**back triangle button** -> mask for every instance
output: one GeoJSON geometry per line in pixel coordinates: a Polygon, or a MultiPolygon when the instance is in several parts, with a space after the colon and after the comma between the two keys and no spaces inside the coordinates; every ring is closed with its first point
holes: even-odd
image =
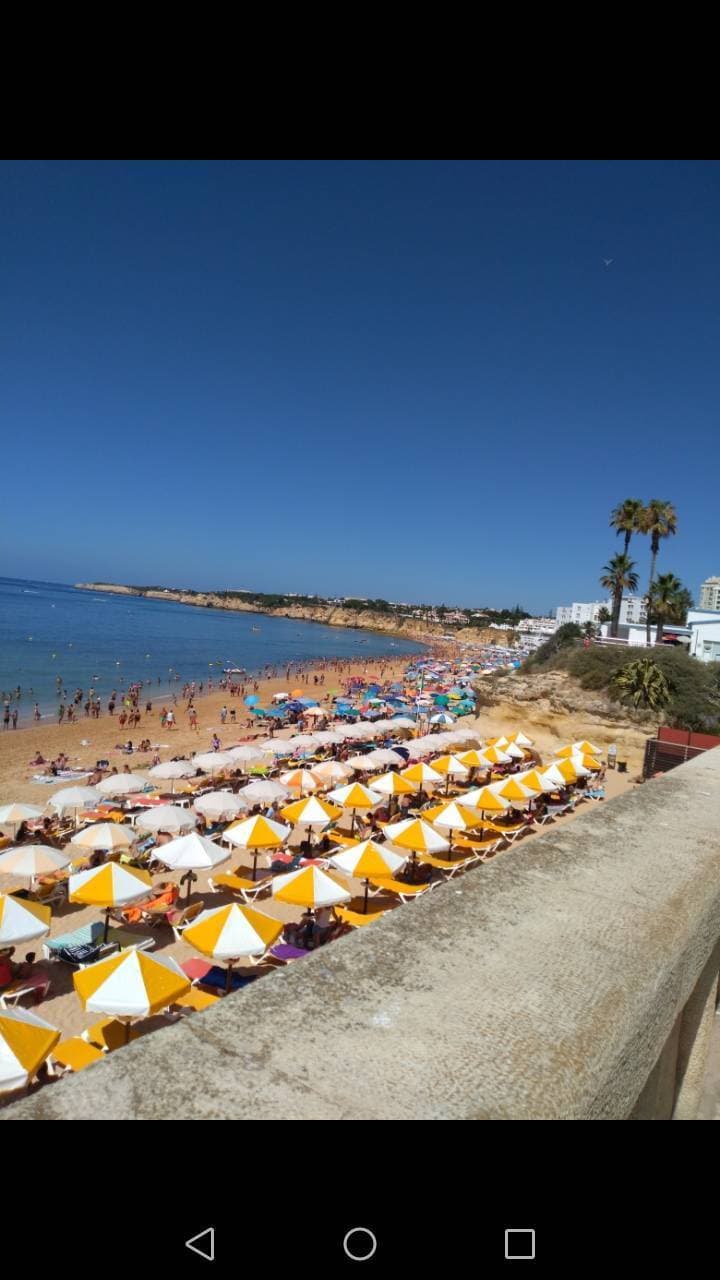
{"type": "Polygon", "coordinates": [[[215,1261],[215,1231],[214,1227],[210,1227],[185,1241],[185,1245],[189,1250],[210,1261],[215,1261]]]}

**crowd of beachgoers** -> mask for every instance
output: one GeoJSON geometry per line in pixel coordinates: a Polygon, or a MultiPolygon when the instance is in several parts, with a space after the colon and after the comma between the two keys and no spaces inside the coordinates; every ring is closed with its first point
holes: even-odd
{"type": "MultiPolygon", "coordinates": [[[[506,734],[485,738],[476,714],[474,687],[484,668],[481,658],[426,655],[403,665],[368,659],[361,673],[341,663],[290,672],[287,689],[236,673],[214,694],[220,729],[205,752],[154,745],[141,761],[130,742],[62,786],[62,767],[74,763],[66,752],[55,758],[54,791],[46,805],[10,801],[0,809],[0,828],[6,833],[0,862],[0,1088],[13,1092],[82,1069],[119,1045],[180,1017],[193,1016],[280,966],[292,964],[349,932],[378,924],[384,915],[491,861],[526,838],[608,794],[602,748],[586,739],[561,745],[545,761],[521,727],[508,725],[506,734]],[[233,734],[232,707],[242,716],[243,734],[233,734]]],[[[178,693],[186,720],[204,691],[188,682],[178,693]]]]}

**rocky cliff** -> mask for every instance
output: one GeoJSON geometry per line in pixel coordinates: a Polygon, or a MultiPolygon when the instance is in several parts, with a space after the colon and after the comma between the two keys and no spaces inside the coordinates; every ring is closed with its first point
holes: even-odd
{"type": "MultiPolygon", "coordinates": [[[[346,628],[364,629],[396,635],[405,639],[432,643],[448,632],[446,624],[428,622],[370,610],[347,609],[340,606],[328,605],[309,606],[295,605],[264,609],[253,603],[209,593],[192,594],[169,590],[151,590],[143,591],[127,586],[103,583],[77,583],[76,588],[173,601],[196,607],[208,607],[231,611],[258,613],[346,628]]],[[[504,644],[507,639],[507,632],[474,627],[465,627],[451,633],[458,642],[480,644],[504,644]]]]}

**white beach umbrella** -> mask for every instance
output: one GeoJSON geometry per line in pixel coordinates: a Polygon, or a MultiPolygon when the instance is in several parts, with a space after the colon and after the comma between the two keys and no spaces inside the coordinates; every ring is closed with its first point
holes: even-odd
{"type": "Polygon", "coordinates": [[[248,765],[266,762],[266,752],[276,744],[257,743],[242,745],[229,749],[225,754],[230,757],[235,768],[248,765]]]}
{"type": "Polygon", "coordinates": [[[134,834],[129,827],[111,822],[106,823],[96,823],[84,828],[72,837],[70,843],[78,848],[92,850],[108,850],[129,848],[135,839],[134,834]]]}
{"type": "Polygon", "coordinates": [[[378,766],[377,762],[369,758],[371,753],[365,755],[360,754],[349,757],[346,762],[353,770],[361,772],[373,772],[377,770],[378,766]]]}
{"type": "Polygon", "coordinates": [[[218,790],[197,798],[192,807],[196,813],[201,813],[204,817],[216,820],[229,819],[246,810],[248,806],[246,801],[231,791],[218,790]]]}
{"type": "Polygon", "coordinates": [[[133,773],[127,774],[121,773],[103,778],[96,786],[96,790],[104,796],[115,797],[129,794],[141,791],[151,781],[146,773],[133,773]]]}
{"type": "Polygon", "coordinates": [[[204,772],[210,774],[218,773],[237,766],[234,757],[228,752],[217,751],[198,754],[193,757],[191,762],[196,769],[199,768],[204,772]]]}
{"type": "Polygon", "coordinates": [[[312,770],[313,774],[318,778],[322,780],[323,784],[329,784],[335,782],[342,782],[351,777],[352,773],[352,769],[347,762],[335,760],[328,760],[315,765],[312,770]]]}
{"type": "Polygon", "coordinates": [[[408,717],[400,716],[393,719],[391,723],[392,728],[403,729],[408,729],[413,730],[416,726],[416,722],[408,717]]]}
{"type": "Polygon", "coordinates": [[[18,803],[11,803],[0,807],[0,826],[16,828],[23,822],[41,817],[43,812],[41,808],[30,804],[18,803]]]}
{"type": "Polygon", "coordinates": [[[168,780],[186,778],[195,775],[196,771],[196,766],[189,761],[185,760],[171,761],[164,762],[152,767],[149,771],[149,777],[152,779],[161,779],[168,780]]]}
{"type": "Polygon", "coordinates": [[[0,894],[0,946],[12,946],[45,936],[50,932],[51,911],[49,907],[35,902],[21,900],[10,895],[0,894]]]}
{"type": "Polygon", "coordinates": [[[319,745],[317,737],[311,733],[302,733],[293,736],[289,741],[293,744],[293,750],[308,750],[316,748],[319,745]]]}
{"type": "MultiPolygon", "coordinates": [[[[159,856],[162,863],[174,870],[211,869],[223,862],[230,856],[230,852],[206,837],[202,836],[195,832],[177,837],[160,848],[159,856]]],[[[190,879],[187,883],[188,895],[190,890],[190,879]]]]}
{"type": "Polygon", "coordinates": [[[192,810],[172,805],[161,805],[145,811],[137,816],[135,823],[136,827],[147,832],[161,831],[170,832],[178,832],[195,827],[197,823],[196,817],[192,810]]]}
{"type": "Polygon", "coordinates": [[[295,747],[292,739],[286,739],[279,738],[267,741],[260,744],[258,753],[266,764],[268,761],[268,757],[282,758],[293,754],[295,747]]]}
{"type": "Polygon", "coordinates": [[[330,745],[341,745],[345,740],[344,734],[336,730],[320,730],[313,734],[318,744],[323,746],[330,745]]]}
{"type": "Polygon", "coordinates": [[[92,808],[102,799],[102,794],[96,788],[76,786],[64,788],[55,793],[49,800],[49,806],[59,814],[72,813],[77,814],[80,810],[92,808]]]}
{"type": "Polygon", "coordinates": [[[51,874],[69,864],[72,859],[65,850],[58,850],[46,845],[20,845],[9,849],[0,855],[0,874],[14,874],[31,880],[40,875],[51,874]]]}
{"type": "Polygon", "coordinates": [[[257,779],[247,784],[238,792],[238,796],[252,806],[256,804],[269,803],[286,799],[290,794],[288,788],[273,779],[257,779]]]}
{"type": "Polygon", "coordinates": [[[306,717],[322,717],[327,715],[329,712],[320,706],[310,706],[305,709],[303,713],[306,717]]]}

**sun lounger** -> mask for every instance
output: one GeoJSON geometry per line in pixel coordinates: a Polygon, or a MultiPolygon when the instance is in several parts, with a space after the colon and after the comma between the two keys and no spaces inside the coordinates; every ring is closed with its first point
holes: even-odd
{"type": "Polygon", "coordinates": [[[481,841],[474,841],[466,837],[458,837],[453,843],[453,848],[464,852],[469,859],[474,862],[481,862],[489,859],[494,856],[501,842],[500,838],[496,836],[494,839],[488,839],[481,841]]]}
{"type": "MultiPolygon", "coordinates": [[[[367,912],[350,907],[335,905],[334,911],[336,918],[342,922],[354,928],[360,928],[368,926],[386,913],[387,909],[379,908],[373,904],[369,903],[367,912]]],[[[356,900],[360,906],[360,902],[356,900]]]]}
{"type": "Polygon", "coordinates": [[[605,799],[605,790],[604,787],[586,791],[584,794],[587,799],[596,801],[605,799]]]}
{"type": "Polygon", "coordinates": [[[48,1058],[48,1069],[51,1075],[60,1076],[68,1072],[77,1072],[102,1059],[104,1055],[103,1051],[80,1037],[75,1037],[59,1042],[48,1058]]]}
{"type": "Polygon", "coordinates": [[[141,1033],[140,1029],[127,1025],[114,1018],[107,1017],[82,1032],[82,1039],[105,1052],[110,1052],[139,1037],[141,1033]]]}
{"type": "MultiPolygon", "coordinates": [[[[227,970],[214,964],[203,977],[197,980],[199,985],[210,987],[214,990],[224,993],[227,989],[227,970]]],[[[256,975],[244,975],[234,969],[231,974],[231,991],[239,990],[256,980],[256,975]]]]}
{"type": "Polygon", "coordinates": [[[86,965],[120,948],[132,948],[140,950],[150,950],[155,944],[155,939],[151,936],[140,935],[123,928],[109,927],[107,943],[103,941],[105,927],[104,922],[98,921],[56,938],[44,940],[42,944],[43,959],[62,960],[67,963],[79,965],[86,965]]]}
{"type": "Polygon", "coordinates": [[[431,882],[423,883],[415,885],[401,881],[391,877],[370,877],[370,884],[379,891],[393,893],[398,896],[403,903],[423,895],[436,885],[431,882]]]}
{"type": "Polygon", "coordinates": [[[273,959],[285,964],[297,959],[300,959],[311,954],[309,950],[297,947],[287,943],[277,943],[266,952],[264,959],[273,959]]]}
{"type": "Polygon", "coordinates": [[[28,995],[33,995],[36,1004],[47,996],[50,986],[50,978],[45,974],[40,972],[23,978],[18,978],[0,991],[0,1008],[10,1008],[16,1006],[20,999],[28,995]]]}
{"type": "Polygon", "coordinates": [[[165,912],[163,918],[171,927],[176,941],[180,941],[182,937],[182,932],[200,913],[204,908],[203,902],[196,902],[181,910],[175,908],[165,912]]]}
{"type": "Polygon", "coordinates": [[[250,903],[270,890],[272,876],[267,876],[254,881],[248,878],[231,873],[209,877],[208,884],[212,893],[228,890],[232,893],[239,894],[245,903],[250,903]]]}
{"type": "Polygon", "coordinates": [[[417,855],[419,861],[425,865],[429,865],[437,870],[447,873],[449,879],[471,867],[476,859],[469,857],[453,860],[437,857],[439,856],[421,853],[417,855]]]}

